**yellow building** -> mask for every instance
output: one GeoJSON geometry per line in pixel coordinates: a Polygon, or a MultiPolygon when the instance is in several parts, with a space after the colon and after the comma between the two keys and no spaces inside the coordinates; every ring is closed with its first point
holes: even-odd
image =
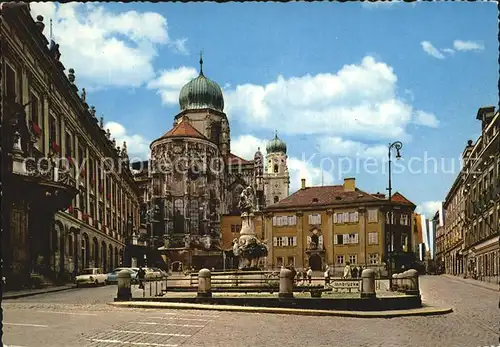
{"type": "MultiPolygon", "coordinates": [[[[221,216],[221,248],[224,250],[228,250],[232,249],[233,240],[240,237],[240,233],[242,224],[241,216],[233,214],[226,214],[221,216]]],[[[262,241],[264,236],[262,218],[262,213],[256,212],[254,224],[255,226],[257,237],[262,241]]]]}
{"type": "Polygon", "coordinates": [[[265,223],[264,228],[265,238],[268,242],[269,252],[267,259],[267,267],[274,268],[291,264],[298,268],[309,267],[316,271],[323,270],[326,265],[333,267],[336,274],[341,272],[346,263],[368,266],[383,269],[385,249],[384,244],[385,216],[384,207],[388,206],[384,195],[378,194],[373,195],[356,188],[354,178],[346,178],[343,185],[312,187],[306,187],[306,183],[303,178],[301,189],[278,203],[267,207],[265,211],[265,223]]]}

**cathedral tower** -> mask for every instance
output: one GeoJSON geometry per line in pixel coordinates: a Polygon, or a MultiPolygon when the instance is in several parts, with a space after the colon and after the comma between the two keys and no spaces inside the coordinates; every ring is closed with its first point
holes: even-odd
{"type": "Polygon", "coordinates": [[[230,152],[230,129],[227,117],[224,111],[224,100],[222,90],[218,84],[206,77],[203,71],[203,59],[200,55],[200,69],[199,76],[193,79],[182,87],[179,96],[179,101],[180,111],[175,118],[174,127],[182,121],[187,121],[197,130],[207,138],[217,145],[223,156],[226,157],[230,152]]]}
{"type": "Polygon", "coordinates": [[[290,181],[287,163],[287,145],[279,138],[276,131],[275,137],[267,144],[266,149],[267,153],[266,158],[264,179],[265,183],[264,194],[267,206],[277,203],[289,195],[289,185],[290,181]]]}

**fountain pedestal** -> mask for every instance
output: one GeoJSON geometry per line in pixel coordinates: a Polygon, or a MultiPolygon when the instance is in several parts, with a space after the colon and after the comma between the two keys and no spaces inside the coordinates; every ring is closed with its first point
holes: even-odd
{"type": "Polygon", "coordinates": [[[239,206],[241,211],[242,227],[240,231],[240,238],[233,240],[233,253],[240,258],[239,269],[257,269],[260,258],[267,256],[267,246],[257,238],[256,235],[255,229],[254,200],[253,188],[249,187],[242,192],[239,206]]]}

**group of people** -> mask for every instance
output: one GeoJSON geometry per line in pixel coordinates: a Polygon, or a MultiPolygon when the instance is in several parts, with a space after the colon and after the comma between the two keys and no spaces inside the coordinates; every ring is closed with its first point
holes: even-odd
{"type": "Polygon", "coordinates": [[[359,266],[352,266],[348,263],[346,263],[346,265],[344,268],[343,279],[357,278],[361,278],[362,271],[365,269],[365,266],[362,267],[358,265],[359,266]]]}
{"type": "MultiPolygon", "coordinates": [[[[312,282],[313,270],[309,267],[303,269],[298,271],[295,269],[293,265],[286,266],[286,268],[291,270],[293,274],[294,282],[297,284],[304,284],[306,283],[311,284],[312,282]]],[[[342,279],[354,279],[361,278],[362,271],[367,267],[363,266],[357,266],[351,265],[348,262],[344,268],[342,279]]],[[[330,284],[331,275],[332,275],[330,267],[326,266],[324,273],[325,286],[330,284]]],[[[282,268],[285,268],[283,265],[282,268]]]]}

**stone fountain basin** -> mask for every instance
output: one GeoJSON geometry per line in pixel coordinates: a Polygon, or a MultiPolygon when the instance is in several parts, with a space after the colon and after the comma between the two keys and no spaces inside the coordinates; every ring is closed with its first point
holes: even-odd
{"type": "Polygon", "coordinates": [[[312,298],[309,293],[294,293],[294,298],[280,299],[277,294],[263,293],[253,293],[249,294],[237,293],[212,293],[212,297],[206,298],[198,298],[195,293],[167,293],[164,297],[148,298],[133,298],[134,301],[168,302],[175,303],[206,304],[240,306],[262,307],[273,308],[279,307],[288,308],[326,310],[369,311],[400,310],[405,310],[423,307],[420,295],[406,295],[398,293],[394,293],[386,295],[379,295],[375,298],[361,298],[359,293],[336,293],[329,295],[324,295],[320,298],[312,298]]]}

